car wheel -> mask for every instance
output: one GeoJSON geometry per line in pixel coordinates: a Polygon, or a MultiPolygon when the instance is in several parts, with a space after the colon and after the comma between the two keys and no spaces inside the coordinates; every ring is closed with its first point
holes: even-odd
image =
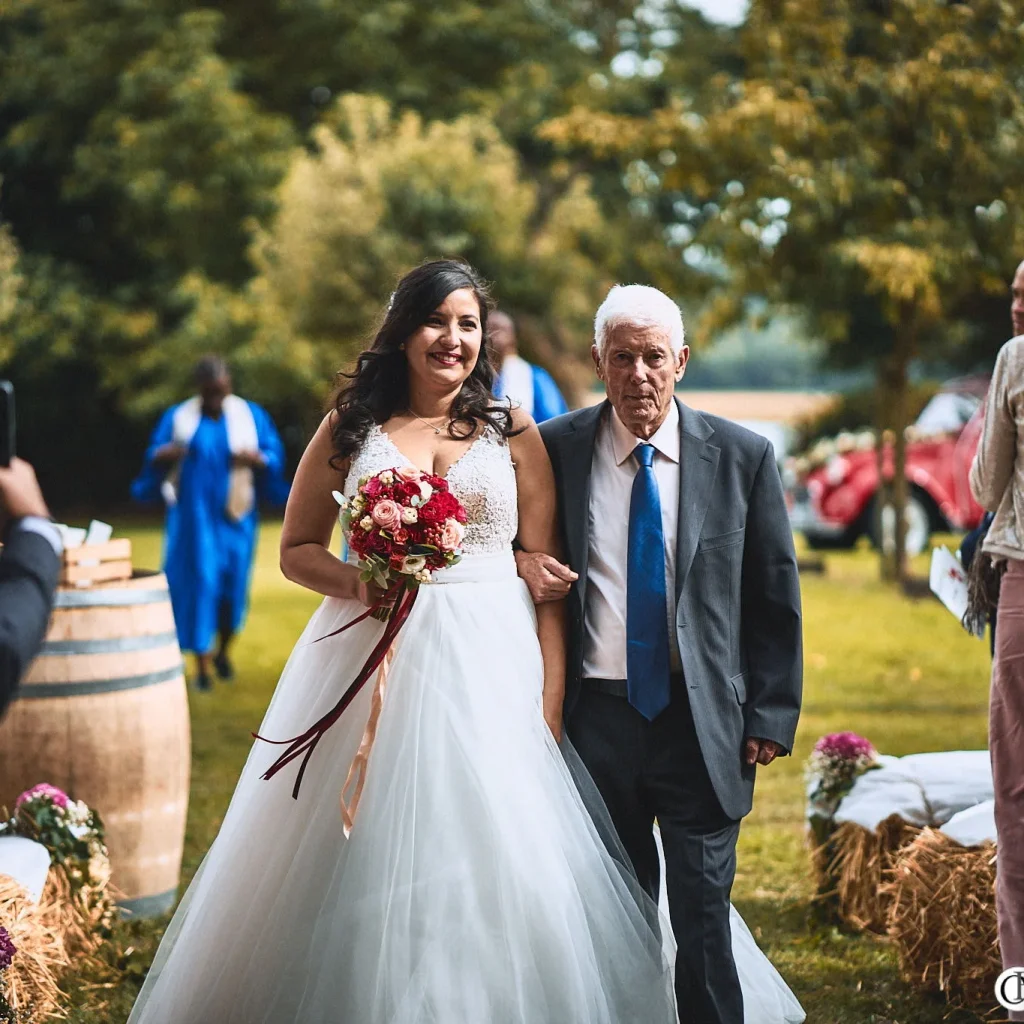
{"type": "MultiPolygon", "coordinates": [[[[905,541],[906,553],[911,556],[917,555],[926,550],[932,530],[932,515],[921,495],[912,492],[908,497],[905,510],[906,537],[905,541]]],[[[883,550],[887,553],[891,553],[895,546],[895,508],[888,503],[882,510],[881,522],[882,532],[881,537],[883,550]]],[[[877,526],[872,516],[872,540],[878,548],[877,526]]]]}

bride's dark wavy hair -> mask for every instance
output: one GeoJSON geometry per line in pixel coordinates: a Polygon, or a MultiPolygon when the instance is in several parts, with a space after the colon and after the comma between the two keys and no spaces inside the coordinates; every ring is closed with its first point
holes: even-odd
{"type": "Polygon", "coordinates": [[[454,260],[435,260],[419,266],[401,279],[392,297],[383,322],[370,348],[359,355],[354,372],[340,374],[334,407],[337,414],[332,433],[334,452],[330,462],[336,466],[355,453],[375,423],[379,425],[409,406],[408,362],[402,345],[422,326],[451,293],[461,289],[472,289],[479,303],[482,340],[479,358],[452,405],[448,436],[462,441],[474,436],[482,425],[490,425],[504,438],[514,435],[510,403],[499,403],[491,393],[495,379],[486,324],[492,301],[486,284],[470,265],[454,260]]]}

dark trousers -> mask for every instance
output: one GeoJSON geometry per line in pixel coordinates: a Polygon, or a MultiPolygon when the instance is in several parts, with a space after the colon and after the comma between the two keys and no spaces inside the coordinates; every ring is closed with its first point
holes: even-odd
{"type": "Polygon", "coordinates": [[[567,733],[604,798],[616,830],[643,888],[657,902],[660,870],[653,833],[654,819],[659,821],[665,855],[668,904],[678,949],[675,982],[680,1024],[743,1024],[742,994],[732,951],[729,917],[730,894],[735,872],[739,821],[726,817],[714,792],[697,739],[685,689],[673,687],[673,699],[668,708],[651,723],[616,693],[624,691],[624,681],[587,680],[567,722],[567,733]]]}

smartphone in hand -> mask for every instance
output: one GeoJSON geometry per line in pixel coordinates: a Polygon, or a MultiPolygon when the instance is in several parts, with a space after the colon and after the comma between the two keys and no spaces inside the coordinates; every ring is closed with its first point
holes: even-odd
{"type": "Polygon", "coordinates": [[[10,381],[0,380],[0,466],[8,467],[16,454],[15,435],[15,409],[14,388],[10,381]]]}

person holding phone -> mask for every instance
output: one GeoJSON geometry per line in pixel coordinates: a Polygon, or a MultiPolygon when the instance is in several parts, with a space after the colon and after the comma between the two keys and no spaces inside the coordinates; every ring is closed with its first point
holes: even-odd
{"type": "Polygon", "coordinates": [[[0,516],[2,520],[4,544],[0,560],[0,717],[13,698],[20,680],[41,646],[45,636],[60,572],[62,542],[59,532],[50,520],[49,512],[31,464],[12,457],[8,466],[0,466],[0,516]]]}

